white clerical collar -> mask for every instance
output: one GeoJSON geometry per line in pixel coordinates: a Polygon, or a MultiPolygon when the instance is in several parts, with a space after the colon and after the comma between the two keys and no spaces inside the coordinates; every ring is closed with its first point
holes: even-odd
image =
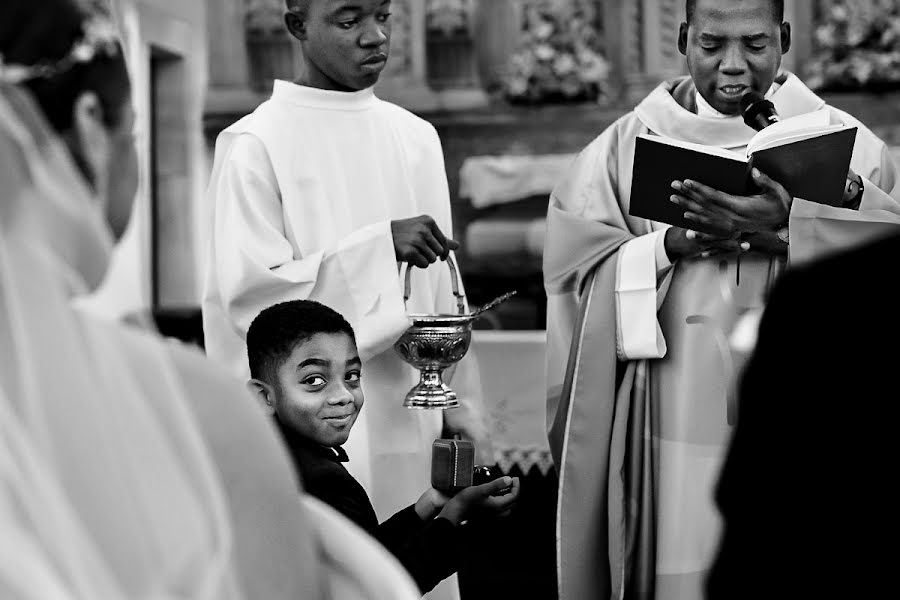
{"type": "Polygon", "coordinates": [[[377,101],[373,87],[354,92],[346,92],[327,90],[306,86],[283,80],[275,80],[272,96],[273,100],[289,102],[293,104],[314,108],[351,111],[368,109],[377,101]]]}
{"type": "MultiPolygon", "coordinates": [[[[720,112],[710,105],[698,91],[695,91],[697,110],[698,116],[708,118],[731,118],[735,115],[728,115],[720,112]]],[[[780,86],[778,83],[773,83],[765,95],[765,98],[770,98],[780,86]]]]}
{"type": "MultiPolygon", "coordinates": [[[[657,134],[685,141],[725,148],[743,148],[756,132],[745,124],[739,116],[727,119],[704,118],[697,114],[695,107],[687,108],[672,94],[685,87],[683,100],[686,104],[695,88],[689,77],[682,77],[662,83],[635,108],[635,115],[649,130],[657,134]]],[[[770,98],[782,119],[818,110],[825,106],[825,102],[814,93],[798,78],[792,74],[786,73],[778,78],[781,84],[770,98]]]]}

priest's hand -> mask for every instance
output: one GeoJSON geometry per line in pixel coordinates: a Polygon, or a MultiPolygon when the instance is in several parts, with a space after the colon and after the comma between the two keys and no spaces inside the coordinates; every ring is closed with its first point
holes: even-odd
{"type": "Polygon", "coordinates": [[[717,235],[707,234],[678,227],[672,227],[665,231],[664,246],[669,259],[673,262],[685,258],[704,258],[718,254],[744,252],[750,249],[750,245],[746,241],[739,239],[737,235],[724,233],[717,235]]]}
{"type": "Polygon", "coordinates": [[[398,262],[405,262],[420,268],[426,268],[438,259],[446,260],[450,252],[459,248],[459,243],[446,237],[432,217],[424,214],[413,218],[391,221],[391,229],[396,258],[398,262]]]}
{"type": "Polygon", "coordinates": [[[752,174],[754,182],[761,190],[759,194],[748,196],[739,196],[725,193],[692,180],[676,181],[672,183],[672,188],[678,193],[670,197],[671,201],[683,209],[685,218],[705,228],[711,228],[722,233],[733,234],[775,231],[787,223],[792,203],[792,198],[785,188],[780,184],[754,168],[752,174]]]}

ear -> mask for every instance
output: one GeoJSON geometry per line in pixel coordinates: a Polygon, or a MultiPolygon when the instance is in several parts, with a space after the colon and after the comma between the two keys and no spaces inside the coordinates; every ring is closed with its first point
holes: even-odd
{"type": "Polygon", "coordinates": [[[679,52],[683,55],[686,55],[687,46],[688,26],[687,22],[682,22],[679,29],[677,44],[679,52]]]}
{"type": "Polygon", "coordinates": [[[258,379],[250,379],[246,384],[249,391],[257,400],[262,408],[270,415],[275,414],[275,395],[272,386],[258,379]]]}
{"type": "Polygon", "coordinates": [[[783,22],[780,27],[780,35],[781,49],[782,55],[790,51],[792,38],[791,37],[791,25],[787,22],[783,22]]]}
{"type": "Polygon", "coordinates": [[[93,92],[88,91],[80,94],[75,100],[73,105],[71,150],[82,167],[87,169],[87,177],[95,187],[99,183],[97,179],[105,173],[107,161],[109,157],[109,138],[104,122],[104,115],[102,106],[97,95],[93,92]]]}
{"type": "Polygon", "coordinates": [[[290,34],[299,41],[306,41],[308,38],[307,26],[308,18],[308,7],[305,3],[299,2],[294,2],[284,17],[285,24],[290,34]]]}

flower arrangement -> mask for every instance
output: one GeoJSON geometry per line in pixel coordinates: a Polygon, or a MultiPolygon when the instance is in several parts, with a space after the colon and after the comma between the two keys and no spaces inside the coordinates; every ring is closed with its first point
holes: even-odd
{"type": "Polygon", "coordinates": [[[816,53],[807,67],[807,82],[813,89],[836,90],[860,89],[879,90],[900,87],[900,0],[833,0],[820,3],[822,18],[815,32],[816,53]]]}
{"type": "Polygon", "coordinates": [[[602,45],[597,25],[596,2],[585,0],[539,0],[526,7],[520,48],[511,56],[502,86],[504,94],[509,101],[516,103],[542,103],[576,101],[600,101],[607,96],[610,66],[601,51],[602,45]]]}

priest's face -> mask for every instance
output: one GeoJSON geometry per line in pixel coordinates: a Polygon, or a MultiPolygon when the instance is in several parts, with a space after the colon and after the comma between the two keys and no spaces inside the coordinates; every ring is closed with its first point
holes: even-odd
{"type": "Polygon", "coordinates": [[[773,0],[696,0],[692,17],[689,23],[683,23],[679,35],[679,49],[686,57],[689,71],[700,94],[716,110],[729,115],[739,114],[741,96],[752,90],[765,94],[774,81],[780,68],[782,56],[790,47],[790,25],[780,22],[776,14],[773,0]]]}
{"type": "Polygon", "coordinates": [[[354,340],[346,333],[320,333],[297,345],[288,359],[279,368],[277,374],[278,380],[274,390],[274,408],[280,421],[307,439],[322,445],[333,447],[346,442],[364,401],[361,385],[361,363],[354,340]]]}
{"type": "Polygon", "coordinates": [[[353,92],[370,87],[376,83],[388,60],[391,32],[391,0],[294,0],[289,3],[290,11],[286,15],[285,20],[291,34],[300,40],[307,72],[300,80],[303,84],[322,89],[353,92]]]}

